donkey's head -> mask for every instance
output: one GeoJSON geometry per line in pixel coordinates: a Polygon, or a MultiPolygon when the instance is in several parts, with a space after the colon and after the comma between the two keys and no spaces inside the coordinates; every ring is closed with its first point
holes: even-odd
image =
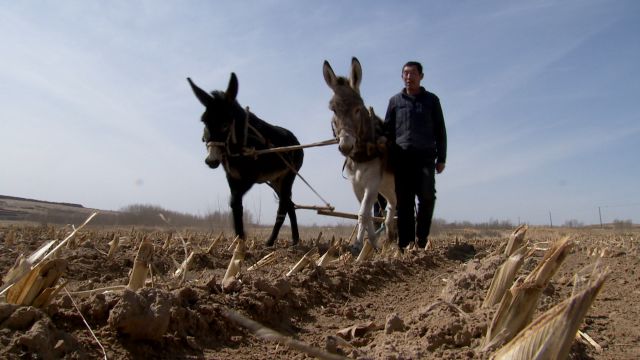
{"type": "Polygon", "coordinates": [[[330,110],[334,113],[332,120],[332,126],[335,134],[339,139],[339,150],[343,155],[348,156],[355,150],[357,141],[362,135],[364,122],[369,118],[369,114],[359,93],[359,87],[362,77],[362,68],[356,57],[352,58],[351,71],[349,78],[341,77],[336,76],[329,63],[325,61],[323,67],[323,72],[324,78],[327,84],[333,91],[334,95],[330,101],[329,106],[330,110]]]}
{"type": "Polygon", "coordinates": [[[239,111],[242,111],[236,101],[238,89],[238,81],[235,74],[231,72],[229,83],[226,91],[215,91],[210,94],[195,85],[189,77],[187,79],[194,93],[201,103],[205,106],[205,110],[201,117],[202,121],[205,125],[203,140],[207,145],[208,155],[205,161],[210,167],[215,168],[219,165],[222,160],[224,155],[221,147],[214,144],[226,143],[233,130],[234,120],[240,116],[239,111]]]}

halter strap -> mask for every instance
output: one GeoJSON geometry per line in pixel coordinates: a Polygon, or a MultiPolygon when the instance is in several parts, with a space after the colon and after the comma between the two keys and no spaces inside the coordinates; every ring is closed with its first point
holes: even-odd
{"type": "MultiPolygon", "coordinates": [[[[356,140],[354,150],[347,156],[355,162],[362,162],[369,161],[384,154],[384,152],[378,144],[378,140],[382,137],[382,130],[380,127],[372,108],[370,107],[367,112],[368,115],[366,119],[358,122],[355,136],[351,134],[356,140]],[[367,130],[369,130],[369,139],[364,138],[367,134],[363,133],[367,130]],[[368,123],[368,127],[362,126],[368,123]]],[[[344,127],[338,129],[332,121],[332,127],[334,132],[334,136],[338,135],[340,130],[345,130],[344,127]]]]}

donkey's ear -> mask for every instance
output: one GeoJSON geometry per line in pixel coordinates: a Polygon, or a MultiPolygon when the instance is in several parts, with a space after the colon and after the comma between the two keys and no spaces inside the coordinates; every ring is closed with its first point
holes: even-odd
{"type": "Polygon", "coordinates": [[[362,70],[361,65],[357,58],[353,56],[352,61],[351,68],[351,72],[349,80],[351,88],[355,90],[358,94],[360,93],[359,88],[362,78],[362,70]]]}
{"type": "Polygon", "coordinates": [[[329,63],[325,59],[323,66],[323,74],[325,81],[330,88],[334,90],[337,83],[337,78],[329,63]]]}
{"type": "Polygon", "coordinates": [[[228,86],[226,91],[225,92],[225,98],[229,101],[235,101],[238,91],[238,80],[235,74],[235,73],[232,72],[230,78],[228,86]]]}
{"type": "Polygon", "coordinates": [[[213,100],[213,99],[207,92],[203,90],[193,83],[191,79],[187,78],[188,81],[195,95],[204,106],[207,107],[213,100]]]}

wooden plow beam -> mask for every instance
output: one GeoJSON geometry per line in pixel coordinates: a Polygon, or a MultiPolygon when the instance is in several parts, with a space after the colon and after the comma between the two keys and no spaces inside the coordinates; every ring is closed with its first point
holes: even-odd
{"type": "Polygon", "coordinates": [[[279,147],[264,149],[263,150],[247,149],[245,148],[243,151],[243,155],[248,156],[256,156],[264,154],[285,152],[307,148],[314,147],[332,145],[338,143],[338,138],[326,140],[309,144],[298,145],[279,147]]]}
{"type": "MultiPolygon", "coordinates": [[[[325,206],[303,205],[295,205],[296,210],[297,209],[316,210],[318,214],[328,216],[338,217],[343,218],[357,220],[359,215],[348,213],[335,211],[335,208],[332,206],[325,206]]],[[[383,223],[386,219],[383,217],[377,217],[373,216],[373,221],[377,223],[383,223]]]]}
{"type": "Polygon", "coordinates": [[[327,206],[306,205],[297,205],[296,203],[295,208],[296,209],[315,210],[334,211],[335,209],[334,207],[329,205],[327,206]]]}
{"type": "MultiPolygon", "coordinates": [[[[332,210],[331,210],[320,209],[316,212],[321,215],[337,217],[357,220],[359,215],[355,214],[347,213],[343,212],[339,212],[332,210]]],[[[377,223],[381,223],[385,221],[385,218],[381,217],[377,217],[373,216],[373,221],[377,223]]]]}
{"type": "MultiPolygon", "coordinates": [[[[307,144],[287,146],[270,148],[258,150],[251,148],[243,147],[240,154],[233,154],[233,156],[256,156],[271,153],[278,153],[291,151],[308,148],[315,147],[337,144],[340,141],[336,138],[307,144]]],[[[227,144],[224,142],[217,142],[210,141],[206,143],[208,148],[210,146],[214,146],[225,147],[227,144]]]]}

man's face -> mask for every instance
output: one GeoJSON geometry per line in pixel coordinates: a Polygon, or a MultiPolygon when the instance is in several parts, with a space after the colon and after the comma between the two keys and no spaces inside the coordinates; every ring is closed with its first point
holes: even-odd
{"type": "Polygon", "coordinates": [[[402,73],[402,77],[405,87],[409,90],[414,91],[420,89],[420,83],[423,77],[423,74],[420,74],[418,70],[415,66],[404,66],[402,73]]]}

